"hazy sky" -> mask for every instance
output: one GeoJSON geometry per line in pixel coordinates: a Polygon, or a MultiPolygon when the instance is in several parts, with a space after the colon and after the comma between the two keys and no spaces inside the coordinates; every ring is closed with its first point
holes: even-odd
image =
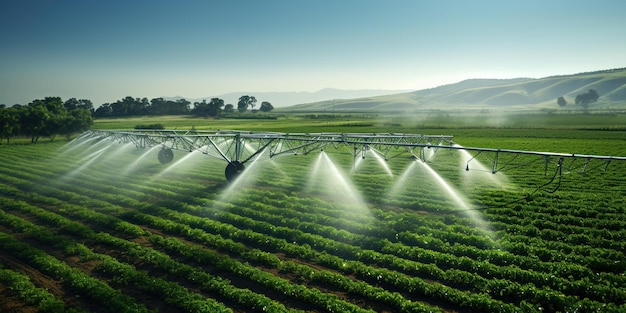
{"type": "Polygon", "coordinates": [[[179,95],[187,98],[210,97],[230,92],[249,91],[315,91],[325,88],[352,89],[422,89],[473,78],[541,77],[590,71],[626,67],[626,0],[580,0],[379,0],[258,0],[254,1],[74,0],[3,0],[0,6],[0,104],[25,104],[35,99],[52,96],[84,98],[92,100],[96,106],[128,96],[153,98],[179,95]]]}

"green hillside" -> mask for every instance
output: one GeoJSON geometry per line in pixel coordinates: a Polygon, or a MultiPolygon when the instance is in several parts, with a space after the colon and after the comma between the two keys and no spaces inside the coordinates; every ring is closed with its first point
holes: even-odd
{"type": "Polygon", "coordinates": [[[600,96],[597,102],[590,105],[589,110],[601,110],[626,109],[626,68],[617,69],[567,75],[553,76],[538,79],[528,78],[502,79],[471,79],[448,85],[412,92],[365,98],[354,99],[334,100],[296,105],[283,109],[290,111],[356,111],[379,112],[403,112],[467,110],[487,110],[528,111],[546,109],[573,110],[581,110],[581,107],[574,104],[576,96],[586,92],[590,89],[595,89],[600,96]],[[569,104],[564,107],[558,107],[556,100],[562,95],[569,104]]]}

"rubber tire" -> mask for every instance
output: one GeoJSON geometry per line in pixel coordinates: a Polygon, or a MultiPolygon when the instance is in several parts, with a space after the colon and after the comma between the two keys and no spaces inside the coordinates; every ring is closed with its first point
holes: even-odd
{"type": "Polygon", "coordinates": [[[169,163],[173,160],[174,154],[173,156],[173,152],[171,149],[167,149],[163,148],[165,149],[161,149],[158,154],[158,159],[162,165],[163,164],[169,163]]]}
{"type": "Polygon", "coordinates": [[[225,171],[225,176],[227,180],[227,181],[232,182],[238,177],[238,175],[242,173],[245,169],[245,168],[244,164],[238,161],[232,161],[226,166],[225,171]]]}

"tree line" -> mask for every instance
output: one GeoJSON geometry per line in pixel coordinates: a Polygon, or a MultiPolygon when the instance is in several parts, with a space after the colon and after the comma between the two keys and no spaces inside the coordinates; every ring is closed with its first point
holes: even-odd
{"type": "Polygon", "coordinates": [[[254,109],[258,100],[253,96],[244,95],[239,98],[236,110],[234,104],[225,104],[221,98],[213,98],[208,102],[204,100],[192,103],[186,99],[168,100],[161,98],[155,98],[151,100],[144,98],[135,98],[128,96],[113,103],[106,103],[95,109],[91,100],[72,98],[64,102],[60,97],[47,97],[35,100],[27,105],[16,104],[10,107],[0,103],[0,144],[4,139],[8,144],[11,138],[18,136],[30,137],[32,143],[36,143],[42,137],[47,137],[53,140],[58,135],[69,137],[73,134],[88,130],[93,123],[93,118],[110,117],[121,117],[147,115],[190,115],[219,118],[222,114],[243,113],[249,110],[254,113],[258,111],[268,112],[274,109],[271,103],[264,101],[258,110],[254,109]]]}
{"type": "MultiPolygon", "coordinates": [[[[205,99],[200,102],[194,102],[192,108],[192,103],[185,99],[171,100],[167,100],[163,98],[156,98],[149,100],[146,98],[134,98],[129,96],[112,103],[105,103],[94,111],[93,117],[115,117],[155,115],[190,115],[219,118],[223,114],[235,113],[235,108],[233,104],[225,104],[224,100],[219,98],[212,98],[208,103],[205,99]]],[[[237,111],[241,113],[248,111],[256,112],[255,108],[257,101],[254,96],[245,95],[240,97],[237,106],[237,111]]],[[[273,110],[271,103],[265,101],[261,103],[259,111],[266,112],[273,110]]]]}
{"type": "Polygon", "coordinates": [[[17,136],[25,136],[30,138],[32,143],[36,143],[40,137],[47,137],[53,140],[56,135],[63,135],[69,138],[70,135],[89,129],[93,123],[93,103],[89,100],[72,98],[64,102],[60,97],[45,97],[47,98],[35,100],[24,106],[17,104],[7,108],[5,105],[0,105],[0,142],[5,139],[9,143],[10,139],[17,136]]]}

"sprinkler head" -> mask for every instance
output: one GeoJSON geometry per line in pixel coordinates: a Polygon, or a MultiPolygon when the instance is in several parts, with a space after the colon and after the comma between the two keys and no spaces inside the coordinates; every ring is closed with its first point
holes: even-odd
{"type": "Polygon", "coordinates": [[[465,170],[468,171],[469,171],[469,164],[466,164],[466,166],[465,170]]]}

